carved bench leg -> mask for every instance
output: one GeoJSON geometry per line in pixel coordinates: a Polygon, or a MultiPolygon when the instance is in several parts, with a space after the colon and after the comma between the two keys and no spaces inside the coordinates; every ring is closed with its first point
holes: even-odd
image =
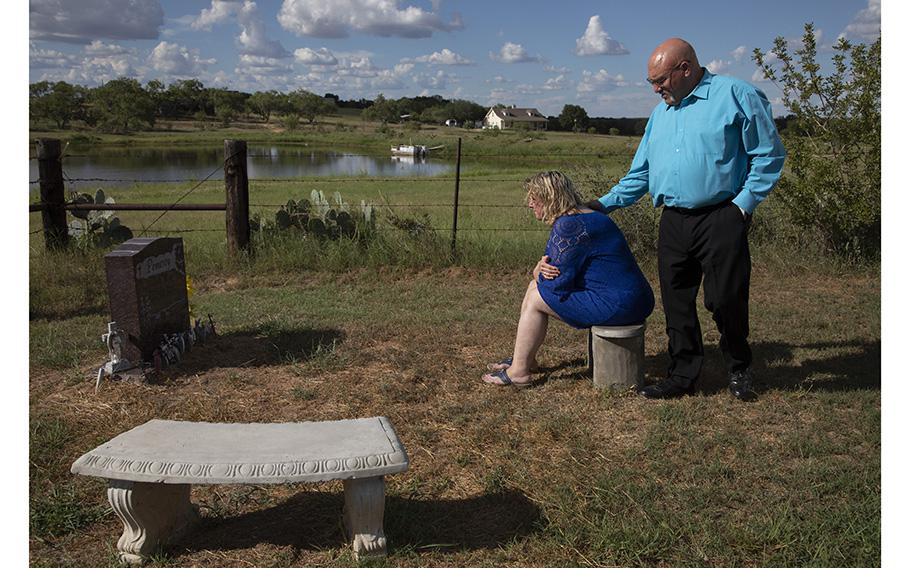
{"type": "Polygon", "coordinates": [[[352,539],[355,559],[367,556],[386,556],[386,540],[383,530],[383,521],[385,498],[385,482],[382,476],[361,479],[347,479],[343,481],[345,496],[344,520],[348,536],[352,539]]]}
{"type": "Polygon", "coordinates": [[[109,479],[107,492],[109,501],[114,511],[123,523],[124,530],[118,542],[121,562],[128,564],[141,564],[148,555],[178,539],[197,518],[196,510],[190,501],[190,485],[136,482],[109,479]]]}

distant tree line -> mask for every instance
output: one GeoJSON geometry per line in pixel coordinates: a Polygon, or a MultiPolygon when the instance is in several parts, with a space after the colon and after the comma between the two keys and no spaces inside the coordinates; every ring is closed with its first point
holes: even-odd
{"type": "Polygon", "coordinates": [[[301,119],[313,124],[319,116],[337,112],[337,98],[325,97],[300,89],[287,93],[275,91],[258,91],[251,94],[223,88],[206,88],[200,81],[193,79],[177,81],[166,86],[159,80],[151,80],[144,86],[134,79],[120,77],[93,88],[68,83],[43,81],[29,84],[29,114],[33,125],[47,124],[60,129],[70,128],[76,121],[99,131],[121,133],[152,129],[158,121],[167,120],[190,119],[202,122],[216,121],[225,126],[241,118],[269,122],[279,114],[286,126],[295,126],[301,119]]]}
{"type": "MultiPolygon", "coordinates": [[[[336,113],[341,109],[361,110],[364,119],[384,123],[412,123],[441,124],[454,119],[459,126],[473,127],[483,120],[489,108],[468,100],[458,99],[448,100],[439,95],[393,98],[380,94],[373,100],[363,98],[344,100],[332,92],[322,96],[300,89],[287,93],[271,90],[248,93],[222,88],[205,87],[198,79],[178,80],[168,85],[153,79],[144,85],[132,78],[119,78],[92,88],[60,81],[56,82],[40,81],[29,85],[29,115],[34,128],[51,126],[60,129],[70,128],[75,124],[105,132],[124,133],[152,129],[159,121],[192,120],[202,123],[216,122],[225,127],[238,120],[257,120],[267,123],[277,122],[291,130],[302,122],[315,123],[318,117],[336,113]]],[[[618,135],[642,135],[646,118],[588,118],[586,110],[577,105],[566,105],[559,117],[548,117],[548,129],[618,135]]]]}

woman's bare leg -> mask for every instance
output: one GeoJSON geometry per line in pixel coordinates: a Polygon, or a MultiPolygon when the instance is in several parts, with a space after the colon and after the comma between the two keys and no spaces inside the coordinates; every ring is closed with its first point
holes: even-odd
{"type": "Polygon", "coordinates": [[[531,369],[538,367],[536,356],[546,336],[550,316],[558,317],[543,300],[537,288],[536,280],[531,280],[522,303],[522,308],[517,331],[512,365],[509,370],[511,378],[530,376],[531,369]]]}
{"type": "MultiPolygon", "coordinates": [[[[512,364],[508,369],[508,375],[515,382],[522,383],[530,381],[531,370],[538,367],[536,356],[545,338],[547,331],[549,316],[558,317],[546,304],[540,295],[535,281],[531,281],[524,296],[517,331],[512,364]]],[[[501,382],[488,380],[487,382],[501,382]]]]}

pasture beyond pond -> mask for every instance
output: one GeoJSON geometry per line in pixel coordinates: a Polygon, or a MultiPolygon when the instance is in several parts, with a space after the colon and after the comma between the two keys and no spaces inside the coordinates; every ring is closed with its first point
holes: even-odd
{"type": "MultiPolygon", "coordinates": [[[[596,160],[607,169],[594,175],[581,160],[555,160],[551,154],[485,166],[470,173],[462,186],[458,260],[447,259],[451,208],[452,182],[427,179],[353,183],[335,178],[251,184],[250,201],[266,216],[291,197],[306,197],[312,189],[339,191],[348,203],[387,200],[396,212],[416,218],[426,212],[436,231],[416,239],[389,230],[368,247],[291,238],[259,243],[255,256],[235,261],[224,258],[224,216],[217,213],[169,213],[153,226],[156,231],[181,230],[195,292],[190,301],[196,314],[213,313],[222,336],[165,373],[159,384],[106,383],[96,395],[92,375],[107,354],[99,339],[108,319],[100,252],[47,254],[39,234],[30,237],[30,553],[33,566],[113,566],[120,523],[109,511],[102,482],[69,474],[69,465],[89,448],[151,418],[237,422],[327,420],[377,415],[389,416],[411,457],[410,471],[388,478],[386,522],[390,566],[869,565],[880,564],[880,281],[877,267],[846,268],[783,243],[772,201],[758,209],[750,323],[758,380],[766,386],[757,404],[743,405],[726,394],[716,331],[708,313],[701,313],[708,353],[698,395],[670,402],[599,392],[584,375],[585,334],[554,322],[542,353],[543,370],[533,389],[499,389],[480,383],[485,364],[510,352],[520,298],[547,235],[522,206],[521,179],[540,169],[560,167],[597,181],[621,174],[629,158],[596,160]]],[[[198,486],[192,499],[202,506],[203,525],[151,564],[161,566],[354,566],[338,521],[342,503],[340,482],[317,486],[198,486]]],[[[650,282],[657,284],[648,208],[621,220],[650,282]]],[[[658,379],[666,366],[662,311],[657,306],[646,333],[646,375],[658,379]]],[[[172,183],[131,187],[129,201],[165,202],[178,196],[172,183]]],[[[223,187],[213,181],[203,185],[186,200],[211,203],[223,198],[223,187]]],[[[137,232],[158,214],[119,214],[137,232]]],[[[555,143],[550,134],[529,146],[555,143]]]]}

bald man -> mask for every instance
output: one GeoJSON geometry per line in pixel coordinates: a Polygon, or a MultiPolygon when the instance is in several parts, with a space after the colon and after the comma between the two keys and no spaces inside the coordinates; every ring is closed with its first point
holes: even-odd
{"type": "Polygon", "coordinates": [[[697,292],[704,281],[704,300],[720,332],[720,345],[729,374],[729,390],[738,400],[751,401],[756,399],[751,368],[752,354],[748,342],[748,303],[751,265],[747,234],[753,212],[778,181],[786,155],[774,124],[769,103],[763,92],[741,80],[712,74],[699,64],[694,48],[682,39],[672,38],[659,45],[651,55],[647,67],[649,84],[663,100],[653,110],[629,171],[606,195],[588,205],[605,212],[632,204],[649,191],[655,207],[662,206],[658,243],[659,282],[665,315],[670,362],[666,378],[640,389],[639,394],[649,398],[668,398],[692,393],[703,362],[704,350],[696,305],[697,292]]]}

